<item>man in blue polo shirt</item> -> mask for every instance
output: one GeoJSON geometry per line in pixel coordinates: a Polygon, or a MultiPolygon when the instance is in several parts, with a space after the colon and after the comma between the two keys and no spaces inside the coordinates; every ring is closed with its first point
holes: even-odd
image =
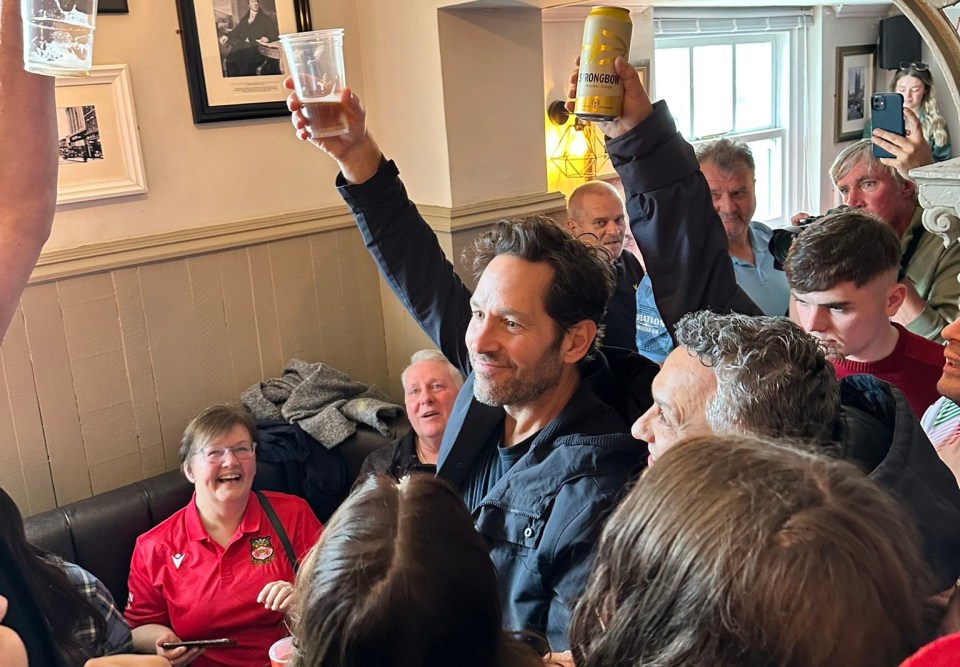
{"type": "Polygon", "coordinates": [[[735,272],[737,283],[766,315],[783,315],[787,313],[789,298],[789,289],[783,272],[774,268],[773,258],[768,247],[772,230],[762,223],[752,220],[756,207],[755,182],[755,165],[751,150],[746,144],[735,140],[721,139],[697,146],[696,152],[702,172],[708,183],[714,205],[721,219],[728,238],[729,249],[735,272]]]}

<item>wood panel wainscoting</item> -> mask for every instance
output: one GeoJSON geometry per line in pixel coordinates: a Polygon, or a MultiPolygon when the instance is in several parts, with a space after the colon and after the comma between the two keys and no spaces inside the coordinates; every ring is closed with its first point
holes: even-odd
{"type": "MultiPolygon", "coordinates": [[[[327,363],[400,398],[399,376],[411,353],[431,343],[381,280],[347,209],[339,206],[43,253],[0,350],[0,484],[28,516],[176,468],[180,436],[189,418],[211,403],[238,400],[240,392],[258,380],[277,376],[291,357],[327,363]]],[[[550,192],[452,207],[422,206],[421,210],[468,286],[474,283],[459,267],[460,252],[496,219],[562,211],[563,195],[550,192]]]]}
{"type": "Polygon", "coordinates": [[[342,209],[245,223],[43,256],[0,351],[0,482],[27,516],[175,468],[180,437],[187,420],[202,408],[217,401],[237,401],[241,391],[258,380],[276,376],[290,358],[327,362],[360,380],[387,388],[388,377],[379,278],[350,216],[342,209]]]}

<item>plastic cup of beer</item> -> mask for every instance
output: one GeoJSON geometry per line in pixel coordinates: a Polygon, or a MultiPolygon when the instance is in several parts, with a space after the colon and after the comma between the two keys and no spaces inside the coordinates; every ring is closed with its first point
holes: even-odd
{"type": "Polygon", "coordinates": [[[279,39],[283,48],[290,75],[293,79],[296,93],[303,105],[303,113],[308,118],[310,135],[315,138],[334,136],[348,132],[348,123],[340,103],[340,95],[346,85],[342,43],[344,30],[340,29],[330,29],[280,35],[279,39]]]}
{"type": "Polygon", "coordinates": [[[23,47],[24,69],[29,72],[53,76],[88,76],[92,65],[93,47],[97,0],[21,0],[21,11],[23,30],[23,47]]]}
{"type": "Polygon", "coordinates": [[[293,652],[293,637],[285,637],[275,642],[269,649],[269,656],[271,663],[271,667],[286,667],[292,658],[293,652]]]}

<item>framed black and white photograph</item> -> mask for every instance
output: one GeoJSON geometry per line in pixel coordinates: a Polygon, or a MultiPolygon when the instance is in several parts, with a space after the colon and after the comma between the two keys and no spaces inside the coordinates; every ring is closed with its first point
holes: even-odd
{"type": "Polygon", "coordinates": [[[139,194],[147,191],[136,117],[127,65],[94,65],[89,77],[57,77],[56,82],[56,109],[59,141],[58,204],[63,204],[139,194]]]}
{"type": "Polygon", "coordinates": [[[875,46],[871,45],[845,46],[837,48],[836,107],[835,143],[860,139],[868,117],[867,104],[874,91],[875,46]]]}
{"type": "Polygon", "coordinates": [[[287,94],[280,86],[284,77],[278,35],[312,29],[308,0],[176,0],[194,122],[200,123],[279,116],[287,113],[284,101],[287,94]]]}
{"type": "Polygon", "coordinates": [[[128,0],[99,0],[97,10],[98,14],[125,14],[129,13],[128,0]]]}

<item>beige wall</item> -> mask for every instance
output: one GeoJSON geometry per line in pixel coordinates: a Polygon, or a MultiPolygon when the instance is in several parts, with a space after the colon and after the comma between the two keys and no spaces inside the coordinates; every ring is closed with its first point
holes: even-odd
{"type": "MultiPolygon", "coordinates": [[[[174,2],[130,0],[130,14],[99,17],[95,64],[128,63],[149,192],[145,194],[59,207],[51,236],[0,354],[0,483],[28,514],[71,502],[175,467],[178,442],[185,420],[213,401],[234,400],[248,384],[277,375],[290,357],[326,362],[398,396],[399,374],[411,353],[430,344],[382,283],[333,184],[337,168],[319,151],[294,139],[287,117],[193,125],[174,2]]],[[[546,189],[542,111],[542,57],[538,11],[516,6],[497,12],[450,9],[441,17],[439,0],[398,3],[393,0],[311,0],[315,28],[344,27],[348,77],[369,108],[369,125],[386,153],[397,160],[407,185],[450,256],[457,257],[479,230],[498,218],[555,210],[563,205],[562,196],[546,189]],[[486,93],[501,75],[483,68],[494,49],[498,70],[511,69],[500,89],[505,96],[525,101],[514,110],[486,93]]]]}
{"type": "Polygon", "coordinates": [[[119,267],[31,285],[26,292],[0,352],[0,431],[0,483],[28,514],[76,500],[176,467],[180,434],[188,418],[214,401],[237,401],[241,391],[261,379],[278,376],[288,359],[322,360],[365,382],[387,386],[384,328],[377,273],[348,215],[311,234],[209,251],[204,246],[222,244],[229,233],[192,241],[193,249],[180,249],[178,258],[119,267]]]}

